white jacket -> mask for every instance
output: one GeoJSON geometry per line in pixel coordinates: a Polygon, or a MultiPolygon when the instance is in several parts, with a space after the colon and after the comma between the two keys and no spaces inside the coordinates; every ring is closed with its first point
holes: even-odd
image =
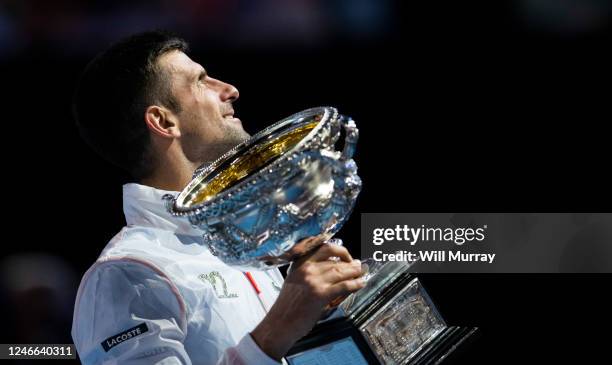
{"type": "Polygon", "coordinates": [[[137,184],[126,184],[123,190],[124,208],[127,224],[108,244],[96,262],[84,275],[77,294],[72,329],[72,336],[82,362],[90,364],[279,364],[261,351],[249,334],[263,318],[277,296],[283,280],[279,270],[251,272],[262,293],[260,299],[244,273],[226,265],[212,255],[202,241],[200,231],[192,227],[186,219],[172,217],[165,209],[161,196],[168,192],[137,184]]]}

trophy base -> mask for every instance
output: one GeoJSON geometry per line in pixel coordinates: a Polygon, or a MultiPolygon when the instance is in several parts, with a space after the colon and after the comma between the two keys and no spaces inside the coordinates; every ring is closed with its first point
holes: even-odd
{"type": "Polygon", "coordinates": [[[439,313],[417,278],[412,274],[405,272],[398,273],[392,265],[383,268],[377,279],[372,281],[372,290],[367,290],[358,297],[348,297],[335,314],[319,322],[310,333],[295,344],[285,358],[290,365],[391,364],[438,364],[449,359],[458,348],[478,330],[474,327],[448,326],[439,313]],[[384,281],[384,285],[379,284],[384,281]]]}
{"type": "MultiPolygon", "coordinates": [[[[313,336],[309,335],[301,340],[290,350],[285,359],[289,365],[327,365],[331,364],[340,365],[348,364],[353,365],[384,364],[390,363],[381,361],[370,347],[367,342],[355,327],[351,325],[343,327],[339,323],[327,329],[331,335],[324,336],[320,334],[313,336]]],[[[402,363],[409,365],[426,365],[452,362],[456,350],[467,341],[471,340],[478,329],[474,327],[463,327],[454,326],[446,328],[434,339],[418,351],[408,360],[402,363]]]]}

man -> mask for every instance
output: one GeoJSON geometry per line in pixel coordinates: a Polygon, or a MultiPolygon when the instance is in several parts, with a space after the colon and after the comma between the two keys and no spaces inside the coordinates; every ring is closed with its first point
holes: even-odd
{"type": "Polygon", "coordinates": [[[319,318],[324,307],[333,299],[360,289],[363,285],[360,264],[342,247],[326,243],[294,264],[284,283],[278,270],[251,272],[252,281],[243,273],[224,264],[208,251],[201,238],[201,232],[182,219],[173,217],[165,211],[161,198],[165,193],[181,191],[191,179],[194,170],[205,162],[213,160],[248,136],[235,116],[232,104],[238,97],[238,90],[233,86],[211,77],[204,68],[186,55],[187,45],[183,40],[161,32],[149,32],[133,36],[115,45],[94,59],[85,70],[75,95],[74,112],[82,137],[106,159],[130,172],[138,183],[124,185],[124,208],[127,224],[108,244],[96,262],[83,277],[76,300],[72,333],[80,358],[84,364],[118,363],[125,364],[276,364],[295,342],[309,331],[319,318]],[[262,292],[261,301],[252,284],[258,285],[262,292]],[[340,262],[328,259],[339,256],[340,262]]]}

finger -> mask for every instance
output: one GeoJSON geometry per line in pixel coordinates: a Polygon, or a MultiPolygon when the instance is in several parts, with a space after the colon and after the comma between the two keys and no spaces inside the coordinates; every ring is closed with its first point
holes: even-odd
{"type": "Polygon", "coordinates": [[[338,238],[332,238],[328,240],[325,243],[332,245],[334,245],[343,246],[343,242],[342,239],[338,238]]]}
{"type": "Polygon", "coordinates": [[[334,260],[328,259],[330,260],[319,261],[315,262],[311,261],[312,264],[316,265],[316,267],[321,271],[319,272],[324,272],[331,269],[339,264],[346,265],[353,265],[362,267],[362,263],[358,260],[354,260],[349,263],[344,262],[342,261],[334,260]]]}
{"type": "Polygon", "coordinates": [[[357,278],[355,279],[345,280],[337,283],[329,287],[327,293],[327,297],[330,301],[335,298],[341,296],[345,296],[357,291],[365,286],[365,281],[361,278],[357,278]]]}
{"type": "Polygon", "coordinates": [[[346,248],[342,246],[326,244],[322,244],[321,246],[317,248],[310,258],[311,261],[320,261],[327,260],[331,257],[337,257],[341,260],[348,263],[352,262],[352,258],[350,254],[346,248]]]}
{"type": "Polygon", "coordinates": [[[362,272],[361,265],[358,260],[355,260],[351,263],[338,263],[334,264],[327,270],[322,273],[322,278],[326,283],[333,284],[350,279],[354,279],[361,276],[362,272]]]}
{"type": "Polygon", "coordinates": [[[306,258],[311,256],[321,244],[323,244],[328,237],[327,235],[319,235],[305,238],[300,241],[293,246],[288,252],[289,256],[292,257],[306,258]]]}

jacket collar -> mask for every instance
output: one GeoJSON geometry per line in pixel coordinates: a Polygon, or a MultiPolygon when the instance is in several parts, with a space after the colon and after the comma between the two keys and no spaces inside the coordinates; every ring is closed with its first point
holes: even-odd
{"type": "Polygon", "coordinates": [[[166,194],[171,194],[176,196],[179,192],[161,190],[152,187],[134,183],[130,183],[123,185],[123,208],[127,224],[130,225],[156,228],[180,234],[192,236],[201,236],[203,232],[196,228],[194,228],[186,218],[172,216],[166,209],[165,203],[161,198],[166,194]]]}

